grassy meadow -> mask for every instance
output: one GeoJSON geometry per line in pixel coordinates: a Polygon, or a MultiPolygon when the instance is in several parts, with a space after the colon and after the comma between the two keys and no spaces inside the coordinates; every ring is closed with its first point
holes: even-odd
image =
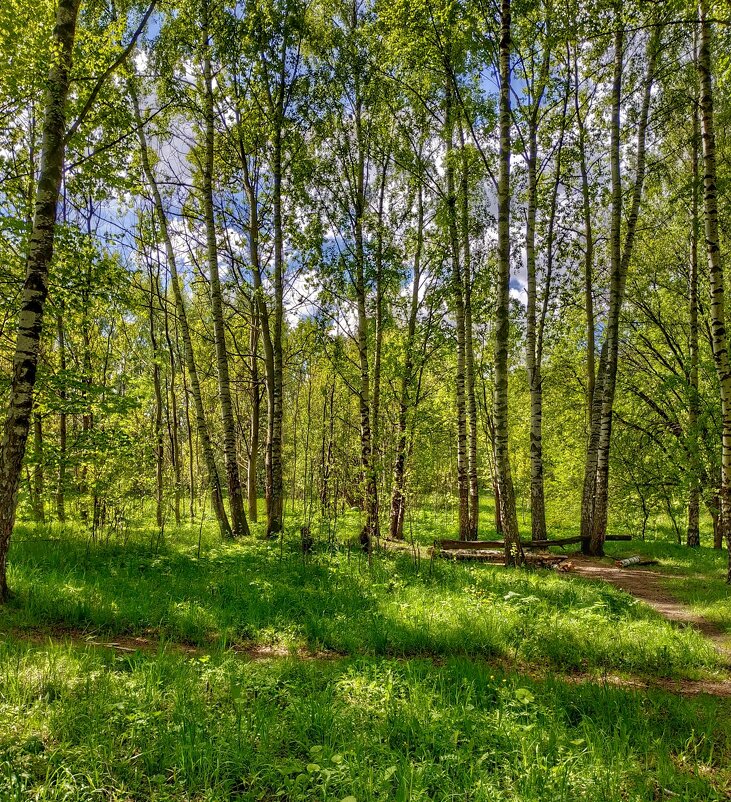
{"type": "MultiPolygon", "coordinates": [[[[319,536],[313,553],[303,559],[295,524],[279,541],[221,542],[210,525],[169,529],[163,537],[143,526],[118,539],[92,541],[71,528],[19,525],[12,548],[10,579],[16,594],[0,616],[0,800],[322,800],[553,800],[722,800],[731,794],[731,698],[681,695],[635,683],[722,678],[721,660],[711,644],[696,631],[671,626],[652,610],[616,588],[551,571],[511,571],[483,564],[457,564],[408,553],[376,553],[371,563],[346,541],[358,522],[344,518],[341,538],[319,536]]],[[[611,544],[613,553],[651,553],[659,556],[669,589],[723,626],[729,624],[722,556],[706,548],[692,554],[667,542],[611,544]]],[[[419,530],[424,543],[436,535],[426,527],[419,530]]]]}

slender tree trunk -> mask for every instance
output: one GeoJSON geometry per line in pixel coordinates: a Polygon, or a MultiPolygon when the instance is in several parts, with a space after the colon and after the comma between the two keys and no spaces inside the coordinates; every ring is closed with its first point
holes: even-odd
{"type": "Polygon", "coordinates": [[[153,361],[152,371],[155,402],[154,427],[153,431],[156,469],[156,524],[159,529],[163,524],[163,506],[164,490],[163,486],[164,472],[164,446],[162,425],[163,421],[163,407],[160,374],[160,359],[156,329],[155,299],[159,292],[157,285],[157,278],[150,263],[149,277],[150,283],[149,321],[149,330],[153,361]]]}
{"type": "Polygon", "coordinates": [[[406,341],[404,346],[405,356],[400,390],[396,457],[394,463],[390,523],[390,536],[394,539],[403,539],[403,528],[406,508],[405,481],[407,450],[408,414],[411,401],[411,390],[413,382],[414,364],[414,347],[419,299],[419,289],[421,281],[421,265],[423,242],[424,216],[423,201],[423,190],[420,183],[418,190],[417,229],[413,268],[411,301],[408,320],[406,341]]]}
{"type": "Polygon", "coordinates": [[[596,329],[593,294],[593,258],[594,244],[586,147],[586,138],[584,120],[582,116],[579,92],[579,76],[577,55],[579,47],[577,42],[574,52],[574,91],[575,113],[578,131],[579,160],[582,194],[582,208],[584,227],[584,285],[587,343],[587,424],[588,428],[585,467],[581,511],[582,552],[589,554],[594,512],[594,501],[596,478],[596,469],[602,392],[601,387],[597,388],[597,381],[603,382],[606,349],[601,350],[598,371],[596,364],[596,329]]]}
{"type": "Polygon", "coordinates": [[[380,410],[381,402],[381,385],[384,315],[384,278],[383,273],[384,251],[384,220],[385,200],[390,153],[384,157],[381,173],[377,218],[375,265],[376,269],[375,282],[375,336],[374,341],[372,413],[373,429],[372,433],[373,467],[376,483],[381,473],[382,454],[380,410]]]}
{"type": "Polygon", "coordinates": [[[451,262],[452,296],[454,301],[457,351],[457,360],[455,380],[457,424],[457,475],[459,506],[459,539],[470,540],[470,518],[467,431],[467,412],[465,394],[465,377],[466,367],[464,283],[460,261],[461,248],[457,220],[457,201],[454,170],[454,130],[453,89],[451,73],[451,64],[447,62],[445,71],[447,75],[445,90],[445,125],[444,136],[446,148],[445,164],[447,217],[451,262]]]}
{"type": "Polygon", "coordinates": [[[703,154],[705,236],[711,295],[710,311],[713,352],[719,381],[722,418],[722,432],[720,522],[720,536],[726,543],[729,550],[729,564],[727,581],[731,583],[731,361],[729,357],[725,313],[724,272],[720,249],[717,190],[716,145],[715,138],[713,100],[711,42],[712,34],[711,25],[707,18],[708,5],[707,0],[699,0],[700,36],[698,63],[703,154]]]}
{"type": "MultiPolygon", "coordinates": [[[[268,510],[267,536],[276,536],[282,529],[284,496],[282,452],[283,422],[283,393],[284,377],[283,354],[283,280],[284,262],[282,208],[282,137],[283,111],[280,104],[277,115],[273,159],[273,215],[274,237],[274,325],[272,341],[273,353],[273,397],[271,437],[271,492],[268,510]]],[[[284,86],[282,77],[280,85],[280,93],[283,101],[284,86]]]]}
{"type": "Polygon", "coordinates": [[[334,427],[334,402],[335,384],[334,378],[323,404],[323,437],[322,470],[321,507],[323,516],[329,515],[331,511],[335,512],[336,498],[330,499],[330,487],[333,465],[334,427]],[[325,435],[326,427],[328,433],[326,446],[325,444],[325,435]]]}
{"type": "Polygon", "coordinates": [[[611,273],[608,317],[606,327],[606,358],[602,384],[602,403],[598,423],[599,430],[597,441],[596,476],[594,483],[594,498],[591,531],[590,553],[599,556],[603,555],[603,536],[601,530],[601,521],[606,518],[608,499],[608,462],[612,420],[612,410],[618,355],[619,320],[624,284],[621,272],[621,246],[622,198],[620,138],[621,91],[622,85],[624,34],[621,19],[621,0],[618,5],[614,43],[614,64],[610,137],[611,206],[610,213],[610,269],[611,273]]]}
{"type": "Polygon", "coordinates": [[[79,0],[59,0],[52,39],[51,60],[46,88],[40,173],[36,194],[34,218],[28,245],[25,281],[23,285],[7,412],[0,443],[0,602],[6,601],[9,594],[6,571],[7,555],[15,519],[17,495],[33,405],[33,396],[47,287],[48,272],[53,252],[57,207],[63,169],[65,146],[66,106],[79,0]]]}
{"type": "MultiPolygon", "coordinates": [[[[582,212],[584,227],[584,288],[587,340],[587,422],[591,429],[592,410],[596,378],[595,339],[595,324],[593,290],[593,261],[594,239],[593,234],[588,170],[587,163],[585,126],[580,107],[578,61],[574,54],[574,92],[575,116],[578,132],[579,163],[582,195],[582,212]]],[[[579,49],[577,44],[575,52],[579,49]]]]}
{"type": "Polygon", "coordinates": [[[201,176],[201,193],[206,234],[206,247],[210,284],[210,291],[218,381],[219,400],[223,432],[224,457],[231,515],[232,535],[236,537],[250,534],[244,508],[237,453],[237,441],[231,394],[221,286],[219,272],[213,197],[214,145],[215,129],[213,85],[210,51],[211,47],[208,20],[208,2],[203,5],[204,12],[203,29],[203,71],[204,143],[201,176]]]}
{"type": "MultiPolygon", "coordinates": [[[[82,296],[83,309],[81,326],[82,332],[83,360],[83,371],[81,397],[84,408],[82,416],[82,443],[85,450],[90,448],[90,435],[93,425],[93,412],[91,406],[89,392],[93,381],[90,330],[90,324],[88,312],[91,292],[91,276],[88,270],[86,287],[82,296]]],[[[88,479],[89,467],[88,459],[85,459],[81,467],[78,490],[81,501],[80,517],[84,524],[88,522],[89,513],[87,496],[89,491],[88,479]]]]}
{"type": "Polygon", "coordinates": [[[265,500],[267,519],[267,529],[275,511],[272,504],[272,492],[274,484],[273,463],[274,424],[275,412],[275,348],[269,310],[264,292],[259,250],[259,212],[257,188],[249,167],[249,161],[243,139],[239,137],[238,148],[248,206],[248,218],[247,222],[249,253],[253,282],[254,296],[257,312],[257,327],[262,339],[265,373],[265,385],[267,401],[267,435],[265,447],[265,500]]]}
{"type": "MultiPolygon", "coordinates": [[[[180,442],[180,427],[178,401],[178,395],[176,385],[177,365],[170,330],[168,307],[168,295],[166,290],[164,301],[159,293],[158,299],[164,311],[164,326],[170,370],[169,397],[169,433],[174,483],[174,514],[176,526],[180,526],[181,520],[182,474],[182,464],[180,442]]],[[[168,395],[168,391],[166,386],[166,400],[168,395]]]]}
{"type": "MultiPolygon", "coordinates": [[[[192,523],[195,517],[195,502],[196,498],[195,475],[195,459],[196,451],[193,444],[193,432],[190,414],[190,394],[187,384],[186,371],[181,369],[181,374],[185,414],[188,451],[188,474],[189,492],[188,496],[189,506],[189,518],[192,523]]],[[[217,516],[219,514],[214,501],[214,510],[217,516]]]]}
{"type": "Polygon", "coordinates": [[[646,139],[652,90],[659,39],[659,27],[653,30],[647,45],[647,72],[645,77],[643,99],[638,123],[636,175],[626,229],[624,248],[621,242],[622,202],[620,139],[621,86],[623,55],[623,33],[620,2],[618,23],[615,35],[615,51],[610,154],[612,191],[610,245],[611,268],[610,299],[606,339],[607,353],[600,418],[596,468],[595,498],[589,550],[592,555],[602,556],[608,518],[609,462],[619,349],[619,325],[628,269],[631,258],[645,175],[646,139]]]}
{"type": "Polygon", "coordinates": [[[528,191],[526,227],[527,306],[526,313],[526,359],[530,396],[530,465],[531,535],[533,540],[546,540],[546,531],[542,447],[542,379],[537,357],[537,287],[535,238],[538,194],[537,159],[538,114],[543,91],[541,87],[529,120],[527,165],[528,181],[528,191]]]}
{"type": "Polygon", "coordinates": [[[579,159],[582,193],[582,208],[584,224],[584,286],[587,341],[587,424],[588,428],[581,512],[582,551],[586,554],[590,552],[594,510],[594,501],[596,478],[596,467],[601,409],[602,388],[597,388],[597,381],[603,381],[606,350],[602,348],[598,371],[596,364],[596,329],[593,294],[593,261],[594,239],[593,235],[588,170],[587,164],[585,127],[580,106],[578,60],[577,55],[579,47],[577,42],[574,53],[574,94],[576,118],[578,131],[579,159]]]}
{"type": "Polygon", "coordinates": [[[721,492],[720,487],[713,493],[711,500],[707,506],[712,518],[713,526],[713,549],[718,550],[723,549],[723,529],[721,515],[721,492]]]}
{"type": "Polygon", "coordinates": [[[496,468],[499,492],[500,515],[505,545],[505,565],[521,565],[524,560],[518,528],[516,507],[509,452],[508,373],[509,322],[510,298],[509,293],[510,271],[510,192],[511,120],[510,100],[511,10],[510,0],[501,0],[501,25],[499,49],[500,100],[499,105],[499,129],[500,135],[498,191],[498,279],[496,314],[494,411],[496,446],[496,468]]]}
{"type": "Polygon", "coordinates": [[[43,424],[41,414],[37,411],[33,413],[33,447],[35,462],[33,472],[33,491],[36,520],[45,524],[45,489],[44,466],[43,424]]]}
{"type": "Polygon", "coordinates": [[[479,519],[478,430],[477,407],[475,391],[475,378],[472,307],[472,264],[470,240],[469,187],[469,166],[463,129],[460,124],[460,142],[462,150],[462,162],[460,195],[461,207],[461,226],[463,261],[464,326],[465,386],[467,425],[467,450],[469,498],[469,539],[474,540],[478,539],[479,519]]]}
{"type": "Polygon", "coordinates": [[[244,171],[244,180],[249,209],[248,227],[249,231],[249,252],[252,271],[254,294],[257,306],[257,318],[263,344],[265,372],[265,386],[267,398],[267,436],[265,448],[265,497],[267,521],[271,520],[272,508],[273,464],[272,458],[274,434],[275,356],[269,311],[263,289],[261,267],[259,259],[259,231],[258,200],[255,187],[248,171],[248,162],[242,147],[241,154],[242,164],[244,171]]]}
{"type": "Polygon", "coordinates": [[[692,457],[691,483],[688,501],[688,516],[686,542],[688,547],[700,547],[700,533],[699,528],[700,506],[699,447],[698,436],[699,404],[699,340],[698,317],[698,249],[699,227],[699,152],[700,136],[697,97],[694,103],[691,160],[692,181],[691,192],[691,219],[689,281],[689,309],[690,327],[689,350],[690,356],[689,379],[689,411],[688,426],[690,438],[689,446],[692,457]]]}
{"type": "Polygon", "coordinates": [[[59,426],[59,451],[56,493],[56,512],[59,522],[66,522],[65,508],[66,468],[67,450],[67,415],[65,407],[67,395],[65,388],[66,354],[65,336],[63,318],[63,306],[61,302],[60,310],[57,319],[57,331],[59,354],[59,366],[62,377],[61,388],[59,394],[60,399],[59,426]]]}
{"type": "Polygon", "coordinates": [[[362,547],[370,556],[373,545],[373,539],[378,536],[378,490],[373,461],[371,386],[368,347],[368,321],[366,303],[365,255],[364,238],[364,219],[366,210],[365,161],[365,147],[362,130],[362,100],[358,98],[355,105],[355,118],[357,157],[357,169],[355,193],[354,226],[355,242],[355,287],[357,310],[357,337],[360,372],[359,403],[361,446],[361,462],[366,518],[360,537],[362,547]]]}
{"type": "Polygon", "coordinates": [[[258,488],[257,477],[261,407],[260,382],[259,376],[258,353],[259,327],[256,301],[251,300],[251,318],[249,346],[251,355],[251,399],[249,456],[247,474],[247,490],[249,518],[255,523],[258,519],[258,488]]]}
{"type": "MultiPolygon", "coordinates": [[[[214,509],[222,537],[231,537],[231,529],[225,509],[222,489],[206,419],[198,373],[181,285],[164,207],[155,176],[150,163],[148,147],[136,92],[130,82],[130,93],[134,110],[140,146],[140,154],[143,171],[152,195],[162,238],[165,248],[167,265],[170,275],[183,344],[183,349],[193,402],[197,433],[204,459],[214,509]]],[[[189,426],[189,440],[191,483],[191,493],[193,493],[193,458],[192,435],[189,426]]]]}

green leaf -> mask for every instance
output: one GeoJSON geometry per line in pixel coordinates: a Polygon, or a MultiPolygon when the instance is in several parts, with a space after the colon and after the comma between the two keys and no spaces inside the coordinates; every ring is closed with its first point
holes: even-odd
{"type": "Polygon", "coordinates": [[[534,701],[535,697],[531,691],[525,688],[519,688],[515,690],[515,698],[520,702],[524,704],[528,704],[534,701]]]}

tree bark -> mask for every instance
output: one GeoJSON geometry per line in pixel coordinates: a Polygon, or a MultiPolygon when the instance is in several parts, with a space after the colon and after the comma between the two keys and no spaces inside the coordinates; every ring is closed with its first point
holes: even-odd
{"type": "Polygon", "coordinates": [[[59,0],[52,39],[51,60],[46,88],[40,175],[36,191],[35,208],[26,261],[26,276],[22,291],[7,413],[0,443],[0,602],[6,601],[9,594],[7,582],[7,555],[15,519],[19,483],[31,416],[44,309],[48,291],[47,283],[49,267],[53,253],[58,200],[62,177],[65,151],[66,107],[77,17],[80,0],[59,0]]]}
{"type": "Polygon", "coordinates": [[[403,529],[406,505],[405,486],[406,465],[408,446],[408,415],[410,407],[414,368],[414,351],[417,316],[419,304],[419,288],[421,281],[421,265],[423,242],[424,216],[423,201],[423,191],[421,183],[418,188],[417,213],[417,232],[413,266],[412,287],[406,338],[404,349],[404,364],[400,387],[396,459],[394,463],[390,523],[390,536],[394,539],[403,539],[403,529]]]}
{"type": "Polygon", "coordinates": [[[65,505],[66,471],[67,447],[67,415],[65,407],[67,395],[65,388],[66,354],[65,336],[63,318],[63,307],[62,302],[57,319],[57,331],[59,355],[59,368],[62,375],[62,381],[59,395],[61,408],[59,414],[59,452],[56,491],[56,514],[59,521],[66,522],[65,505]]]}
{"type": "Polygon", "coordinates": [[[460,195],[461,205],[461,226],[463,261],[464,327],[465,385],[467,424],[467,468],[468,478],[469,540],[478,539],[479,520],[478,427],[475,387],[472,299],[472,258],[470,241],[469,188],[469,167],[463,129],[460,125],[460,142],[462,150],[462,162],[460,195]]]}
{"type": "Polygon", "coordinates": [[[361,463],[366,519],[360,535],[361,547],[371,556],[374,538],[378,536],[378,488],[373,462],[371,387],[368,347],[368,321],[366,303],[365,254],[364,239],[364,219],[366,210],[365,163],[365,147],[362,130],[362,100],[358,97],[355,104],[355,131],[357,154],[354,219],[355,249],[355,288],[357,311],[357,339],[360,373],[359,402],[361,450],[361,463]]]}
{"type": "MultiPolygon", "coordinates": [[[[182,470],[182,463],[180,443],[180,434],[178,396],[176,385],[177,365],[173,343],[171,338],[168,308],[168,295],[166,291],[164,300],[160,293],[158,285],[158,300],[164,312],[164,326],[170,371],[168,418],[171,460],[173,469],[174,489],[174,515],[176,526],[181,524],[182,470]]],[[[166,401],[168,397],[168,390],[166,384],[166,401]]]]}
{"type": "Polygon", "coordinates": [[[249,210],[248,226],[249,254],[252,272],[254,294],[258,315],[258,324],[261,335],[264,354],[265,376],[265,386],[267,398],[267,434],[265,450],[265,496],[267,521],[271,520],[272,508],[273,464],[272,456],[274,435],[274,385],[275,367],[274,348],[269,311],[264,293],[259,253],[259,225],[257,192],[248,170],[248,160],[240,142],[242,166],[244,173],[244,183],[249,210]]]}
{"type": "Polygon", "coordinates": [[[271,492],[268,510],[267,537],[274,537],[282,530],[284,497],[282,451],[283,421],[283,397],[284,377],[283,354],[283,277],[284,265],[282,203],[282,142],[283,108],[285,87],[283,74],[280,79],[279,94],[275,125],[273,163],[273,216],[274,238],[274,324],[272,340],[273,354],[273,395],[270,457],[271,461],[271,492]]]}
{"type": "Polygon", "coordinates": [[[690,438],[689,448],[692,458],[691,481],[688,500],[688,513],[686,543],[687,547],[700,547],[699,521],[700,513],[700,494],[698,425],[699,415],[699,339],[698,316],[698,263],[699,207],[698,189],[699,179],[699,152],[700,136],[698,110],[698,98],[694,98],[693,121],[693,134],[691,148],[691,215],[689,281],[689,321],[690,325],[689,348],[690,363],[689,370],[689,406],[688,427],[690,438]]]}
{"type": "Polygon", "coordinates": [[[33,414],[33,447],[35,463],[33,470],[33,485],[32,489],[34,500],[34,512],[36,520],[41,523],[45,523],[45,492],[43,430],[42,415],[36,411],[33,414]]]}
{"type": "Polygon", "coordinates": [[[621,21],[622,8],[620,1],[617,5],[617,25],[614,36],[614,60],[610,133],[611,208],[610,241],[610,300],[594,393],[583,490],[581,531],[583,553],[602,556],[608,516],[609,462],[619,349],[619,321],[625,290],[627,270],[631,259],[644,182],[646,162],[646,137],[660,31],[658,26],[653,31],[647,45],[647,71],[643,85],[643,96],[637,129],[637,156],[636,171],[623,248],[621,239],[622,204],[620,115],[623,61],[624,33],[621,21]]]}
{"type": "Polygon", "coordinates": [[[457,217],[454,159],[454,124],[452,68],[448,60],[445,69],[447,76],[445,90],[445,118],[444,137],[446,149],[445,164],[447,220],[451,262],[451,278],[455,315],[457,357],[455,381],[457,425],[457,474],[459,509],[459,539],[470,540],[469,478],[468,472],[467,427],[467,415],[465,393],[465,320],[464,283],[460,261],[461,251],[457,217]]]}
{"type": "Polygon", "coordinates": [[[499,106],[499,135],[498,220],[498,278],[496,316],[494,413],[496,444],[496,468],[499,492],[500,515],[505,545],[505,565],[521,565],[525,561],[519,535],[514,489],[511,471],[509,451],[508,368],[510,298],[509,294],[510,272],[510,197],[511,113],[510,102],[511,10],[510,0],[501,0],[499,58],[500,93],[499,106]]]}
{"type": "Polygon", "coordinates": [[[251,401],[249,454],[247,472],[247,485],[248,511],[250,520],[254,522],[258,521],[258,487],[257,476],[261,411],[261,401],[258,356],[259,326],[259,318],[256,301],[252,300],[250,312],[251,316],[249,347],[251,355],[251,401]]]}
{"type": "Polygon", "coordinates": [[[574,58],[574,93],[575,115],[578,132],[578,144],[582,197],[582,212],[584,227],[584,288],[587,342],[587,423],[591,430],[592,410],[596,377],[595,338],[596,340],[593,291],[593,257],[594,243],[586,150],[586,137],[584,120],[581,113],[579,93],[577,43],[574,58]]]}
{"type": "Polygon", "coordinates": [[[703,196],[706,250],[709,273],[711,297],[710,311],[713,354],[719,380],[722,420],[721,482],[719,528],[719,534],[729,549],[729,564],[726,580],[731,583],[731,361],[729,357],[725,315],[724,269],[720,249],[717,190],[716,146],[714,123],[711,42],[712,34],[711,25],[707,18],[708,6],[707,0],[699,0],[700,37],[698,62],[703,159],[703,196]]]}
{"type": "Polygon", "coordinates": [[[535,98],[529,111],[527,166],[526,260],[527,278],[526,337],[526,363],[530,395],[530,487],[531,509],[531,538],[537,541],[546,539],[545,501],[544,494],[542,448],[542,382],[541,369],[537,356],[537,304],[536,248],[535,244],[538,195],[537,154],[538,118],[545,85],[543,73],[547,71],[548,66],[546,61],[535,98]]]}
{"type": "Polygon", "coordinates": [[[159,293],[156,276],[151,263],[149,269],[150,290],[149,309],[149,331],[153,362],[152,370],[155,405],[153,431],[156,473],[156,523],[158,528],[163,527],[164,471],[163,410],[163,406],[160,376],[160,359],[156,329],[155,300],[159,293]]]}
{"type": "MultiPolygon", "coordinates": [[[[224,458],[227,480],[232,533],[234,537],[244,536],[250,534],[245,512],[238,463],[236,430],[231,395],[228,359],[224,320],[213,202],[213,182],[215,123],[208,12],[208,2],[203,3],[203,77],[204,141],[201,174],[201,194],[206,235],[206,248],[209,276],[220,408],[223,432],[224,458]]],[[[276,407],[276,391],[275,387],[275,411],[276,407]]]]}

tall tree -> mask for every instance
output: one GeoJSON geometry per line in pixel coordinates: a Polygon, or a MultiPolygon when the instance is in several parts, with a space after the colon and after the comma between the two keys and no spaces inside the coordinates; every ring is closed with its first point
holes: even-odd
{"type": "Polygon", "coordinates": [[[727,580],[731,584],[731,361],[728,350],[728,339],[726,330],[724,268],[720,250],[716,149],[712,71],[712,30],[708,15],[708,0],[699,0],[700,35],[698,56],[699,92],[703,154],[703,196],[705,241],[711,294],[710,312],[713,353],[720,387],[722,425],[721,440],[722,445],[721,462],[721,508],[720,513],[721,531],[729,549],[729,564],[727,580]]]}
{"type": "Polygon", "coordinates": [[[224,455],[231,519],[232,533],[234,537],[250,534],[244,507],[238,460],[236,427],[232,403],[227,346],[223,310],[223,300],[218,261],[217,233],[214,212],[213,181],[214,175],[215,111],[211,50],[211,17],[209,0],[203,0],[202,11],[202,24],[203,130],[203,141],[200,176],[201,182],[200,188],[206,237],[206,252],[209,275],[220,408],[223,429],[224,455]]]}
{"type": "Polygon", "coordinates": [[[48,272],[53,254],[58,200],[62,177],[65,151],[67,99],[74,43],[80,0],[59,0],[52,39],[51,60],[46,91],[40,173],[36,192],[35,209],[26,262],[26,275],[22,293],[8,407],[0,447],[0,602],[7,600],[9,592],[7,581],[6,560],[15,518],[18,488],[30,423],[44,310],[48,291],[48,272]]]}
{"type": "Polygon", "coordinates": [[[499,152],[498,200],[498,280],[496,310],[494,415],[496,450],[495,456],[501,520],[505,546],[505,560],[507,565],[521,565],[524,559],[519,533],[514,489],[510,462],[509,439],[508,384],[508,354],[510,331],[510,164],[511,156],[511,103],[510,99],[511,59],[511,0],[501,0],[500,14],[499,63],[499,152]]]}
{"type": "MultiPolygon", "coordinates": [[[[183,344],[183,353],[190,384],[190,391],[193,398],[194,413],[199,442],[203,454],[214,512],[219,525],[219,529],[223,537],[231,537],[232,531],[225,509],[223,494],[208,426],[206,419],[198,367],[196,361],[181,280],[178,273],[175,253],[170,233],[166,211],[150,158],[150,153],[144,123],[136,90],[131,81],[129,85],[140,148],[140,159],[144,176],[152,196],[153,203],[165,252],[183,344]]],[[[193,458],[192,449],[189,457],[192,465],[193,458]]]]}
{"type": "Polygon", "coordinates": [[[621,171],[621,129],[620,125],[624,52],[624,27],[622,1],[615,2],[615,22],[610,131],[610,157],[611,191],[609,247],[610,257],[610,289],[605,338],[603,342],[595,385],[583,491],[581,531],[583,552],[602,556],[609,508],[609,481],[610,451],[614,401],[619,357],[620,315],[625,293],[627,271],[631,260],[646,170],[646,140],[660,31],[659,25],[654,28],[647,44],[647,66],[637,129],[637,151],[634,183],[631,192],[631,200],[623,244],[622,237],[623,193],[621,171]]]}
{"type": "Polygon", "coordinates": [[[699,519],[700,515],[699,447],[698,428],[700,409],[699,382],[698,259],[699,222],[699,152],[700,140],[698,98],[694,96],[693,109],[693,130],[691,144],[691,217],[688,291],[689,307],[689,384],[688,427],[691,441],[690,446],[692,457],[691,485],[689,491],[686,542],[689,547],[700,547],[699,519]]]}

